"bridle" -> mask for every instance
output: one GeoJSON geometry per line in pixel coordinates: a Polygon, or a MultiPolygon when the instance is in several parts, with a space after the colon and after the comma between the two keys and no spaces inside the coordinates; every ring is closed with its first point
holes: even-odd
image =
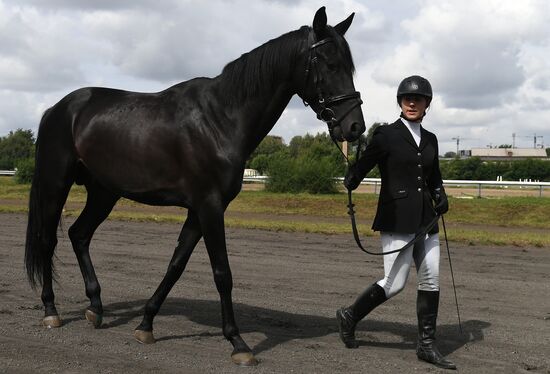
{"type": "MultiPolygon", "coordinates": [[[[350,162],[347,156],[342,150],[333,135],[333,131],[348,114],[355,108],[363,103],[360,97],[360,93],[357,91],[329,97],[325,98],[321,86],[322,79],[318,67],[318,60],[316,48],[330,42],[334,42],[333,38],[328,37],[316,42],[313,33],[310,32],[309,37],[311,44],[309,48],[309,54],[305,74],[305,85],[307,86],[308,79],[311,71],[313,71],[313,82],[317,95],[317,102],[311,106],[316,113],[318,118],[327,124],[329,131],[332,140],[342,153],[350,168],[350,162]],[[337,103],[349,100],[357,100],[337,119],[335,112],[331,107],[337,103]]],[[[401,248],[387,252],[373,252],[364,248],[360,240],[355,217],[354,205],[352,201],[352,191],[348,189],[348,211],[351,221],[354,238],[359,248],[364,252],[373,255],[387,255],[401,252],[424,239],[429,231],[436,226],[441,217],[445,235],[445,239],[450,266],[460,331],[462,331],[459,309],[453,272],[444,218],[443,215],[437,214],[434,217],[426,226],[421,228],[412,239],[401,248]]],[[[359,137],[357,148],[356,163],[359,159],[361,144],[359,137]]],[[[305,106],[310,105],[305,100],[303,100],[305,106]]]]}
{"type": "Polygon", "coordinates": [[[332,37],[325,38],[319,41],[315,41],[314,33],[311,31],[308,38],[311,44],[309,47],[309,54],[305,72],[305,85],[308,81],[311,73],[313,76],[313,82],[317,96],[315,103],[309,103],[303,98],[304,106],[310,105],[317,115],[317,118],[326,123],[328,127],[331,138],[334,139],[333,132],[335,127],[339,126],[341,121],[354,109],[363,103],[357,90],[351,93],[346,93],[334,96],[325,97],[323,93],[322,86],[323,78],[320,74],[318,64],[317,48],[329,42],[335,42],[332,37]],[[341,116],[337,118],[332,106],[344,101],[354,100],[354,102],[341,116]]]}
{"type": "MultiPolygon", "coordinates": [[[[350,161],[342,151],[333,135],[333,131],[348,114],[355,108],[363,103],[358,92],[347,93],[329,97],[325,97],[321,86],[322,80],[318,67],[318,59],[316,49],[325,44],[334,41],[332,37],[328,37],[318,41],[313,40],[315,37],[311,31],[309,37],[311,44],[309,48],[309,54],[305,74],[305,78],[306,86],[309,79],[310,74],[313,74],[313,83],[315,87],[317,98],[315,104],[310,106],[316,112],[317,118],[327,123],[331,138],[344,156],[350,167],[350,161]],[[332,107],[337,103],[348,100],[356,100],[338,119],[332,107]]],[[[439,215],[437,215],[408,242],[403,247],[393,251],[383,253],[373,252],[365,249],[361,243],[356,225],[354,206],[352,199],[352,191],[348,189],[348,213],[350,216],[354,237],[359,248],[366,253],[373,255],[387,255],[405,250],[424,238],[427,233],[436,225],[439,219],[439,215]]],[[[356,160],[359,160],[360,146],[360,139],[357,148],[357,155],[356,160]]],[[[306,106],[312,104],[303,100],[306,106]]]]}

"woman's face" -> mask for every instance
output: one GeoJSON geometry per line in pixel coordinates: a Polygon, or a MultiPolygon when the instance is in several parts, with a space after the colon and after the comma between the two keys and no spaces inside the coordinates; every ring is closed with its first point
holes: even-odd
{"type": "Polygon", "coordinates": [[[424,113],[428,106],[428,103],[426,97],[418,95],[405,95],[401,97],[400,106],[405,119],[414,122],[420,121],[423,117],[424,113]]]}

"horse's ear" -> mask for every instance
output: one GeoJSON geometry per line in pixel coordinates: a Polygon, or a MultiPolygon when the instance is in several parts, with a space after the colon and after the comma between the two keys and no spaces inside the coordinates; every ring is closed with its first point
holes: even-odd
{"type": "Polygon", "coordinates": [[[318,35],[322,35],[325,32],[327,24],[327,18],[325,8],[323,5],[316,13],[313,22],[313,28],[314,32],[318,35]]]}
{"type": "Polygon", "coordinates": [[[349,17],[335,26],[334,27],[334,28],[339,35],[344,36],[344,35],[350,26],[353,20],[354,16],[355,13],[352,13],[349,17]]]}

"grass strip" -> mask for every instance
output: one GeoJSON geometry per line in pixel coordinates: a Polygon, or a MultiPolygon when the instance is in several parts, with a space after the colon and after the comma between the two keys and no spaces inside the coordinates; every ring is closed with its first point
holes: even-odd
{"type": "MultiPolygon", "coordinates": [[[[474,244],[550,247],[550,234],[540,230],[550,228],[550,199],[531,197],[508,197],[493,199],[457,199],[450,197],[451,210],[446,216],[446,222],[454,227],[448,233],[450,240],[474,244]],[[486,230],[475,228],[461,228],[460,224],[487,226],[486,230]],[[522,231],[505,232],[506,227],[521,227],[522,231]]],[[[242,191],[227,209],[229,213],[237,213],[244,217],[236,218],[228,214],[225,221],[227,227],[257,229],[286,232],[300,232],[330,234],[351,234],[351,225],[347,223],[315,222],[315,217],[337,218],[342,222],[342,218],[347,218],[347,198],[346,194],[324,195],[296,194],[278,194],[261,191],[242,191]],[[262,214],[265,216],[247,219],[246,214],[262,214]],[[293,219],[288,219],[289,214],[293,219]]],[[[184,214],[173,214],[160,211],[157,215],[147,211],[139,212],[132,209],[143,205],[122,198],[108,218],[128,221],[181,223],[184,219],[184,214]]],[[[0,178],[0,213],[26,213],[30,185],[16,185],[11,178],[0,178]]],[[[358,222],[369,223],[358,225],[362,237],[376,235],[370,229],[370,223],[376,211],[377,196],[373,194],[354,194],[354,201],[356,205],[358,222]]],[[[68,201],[73,208],[64,210],[64,216],[78,216],[86,199],[86,190],[81,186],[73,186],[68,201]]]]}

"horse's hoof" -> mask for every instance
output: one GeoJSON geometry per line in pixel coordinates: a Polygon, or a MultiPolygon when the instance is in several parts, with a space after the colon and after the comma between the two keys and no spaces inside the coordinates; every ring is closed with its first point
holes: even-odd
{"type": "Polygon", "coordinates": [[[53,316],[48,316],[44,317],[43,322],[43,326],[47,327],[48,328],[57,328],[62,326],[62,322],[59,316],[57,315],[51,315],[53,316]]]}
{"type": "Polygon", "coordinates": [[[152,344],[156,342],[156,341],[153,335],[152,331],[148,331],[138,330],[136,329],[134,332],[134,337],[139,343],[146,344],[152,344]]]}
{"type": "Polygon", "coordinates": [[[88,322],[95,328],[99,328],[101,326],[102,322],[102,315],[94,312],[88,309],[87,309],[85,313],[85,317],[88,322]]]}
{"type": "Polygon", "coordinates": [[[254,366],[258,365],[258,361],[251,352],[239,352],[241,353],[236,353],[232,354],[231,358],[234,363],[240,366],[254,366]]]}

